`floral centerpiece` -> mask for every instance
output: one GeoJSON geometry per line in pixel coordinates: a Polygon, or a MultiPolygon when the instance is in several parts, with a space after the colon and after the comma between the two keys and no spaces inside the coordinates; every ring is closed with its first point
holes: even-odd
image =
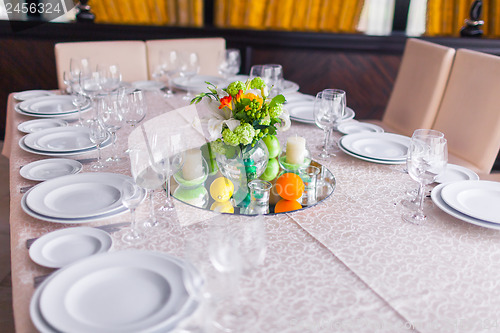
{"type": "Polygon", "coordinates": [[[283,131],[288,130],[291,124],[289,114],[283,107],[285,100],[284,95],[278,95],[271,99],[269,97],[269,90],[262,78],[256,77],[245,82],[239,81],[232,82],[225,88],[220,88],[208,82],[208,91],[197,95],[190,103],[198,103],[205,99],[211,114],[206,120],[211,148],[217,155],[217,163],[223,175],[233,181],[247,182],[261,175],[265,170],[268,160],[267,148],[262,139],[267,136],[275,135],[277,131],[283,131]]]}

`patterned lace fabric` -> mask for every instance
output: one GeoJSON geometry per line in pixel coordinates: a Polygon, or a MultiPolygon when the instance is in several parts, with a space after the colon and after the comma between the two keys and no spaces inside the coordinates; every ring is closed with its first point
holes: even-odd
{"type": "MultiPolygon", "coordinates": [[[[267,216],[265,220],[268,242],[265,263],[243,278],[242,288],[245,299],[259,312],[258,321],[242,332],[397,332],[413,330],[424,332],[455,332],[478,331],[496,323],[495,311],[500,305],[498,278],[500,271],[500,233],[464,223],[434,208],[432,212],[437,221],[431,224],[417,226],[404,223],[400,217],[402,209],[398,204],[407,189],[415,186],[401,166],[379,165],[358,160],[339,152],[336,156],[322,162],[336,177],[337,185],[333,195],[318,205],[295,213],[267,216]]],[[[35,332],[28,310],[33,288],[33,277],[52,272],[30,261],[25,244],[26,239],[69,226],[35,219],[22,212],[20,187],[36,184],[20,177],[19,166],[44,158],[22,151],[17,144],[22,134],[13,129],[5,140],[10,147],[12,277],[16,328],[18,332],[35,332]]],[[[160,230],[147,233],[147,242],[134,248],[163,252],[182,257],[186,241],[205,238],[206,221],[213,217],[212,213],[176,202],[177,221],[189,221],[182,226],[165,220],[160,230]]],[[[294,122],[290,131],[278,135],[282,144],[287,136],[296,134],[306,137],[311,154],[316,155],[324,134],[315,126],[294,122]]],[[[149,118],[186,105],[179,97],[165,101],[156,93],[149,93],[149,118]]],[[[14,102],[10,97],[8,108],[8,127],[30,119],[14,112],[14,102]]],[[[105,171],[130,175],[129,164],[125,161],[108,167],[105,171]]],[[[121,241],[122,231],[112,234],[114,243],[112,252],[132,248],[121,241]]],[[[132,129],[127,127],[119,131],[119,150],[124,151],[127,144],[125,139],[132,129]]],[[[89,225],[98,225],[128,220],[128,213],[89,225]]],[[[137,212],[139,220],[147,218],[148,205],[145,201],[137,212]]],[[[154,195],[158,208],[166,196],[158,190],[154,195]]],[[[84,172],[90,172],[90,165],[84,165],[84,172]]],[[[95,157],[90,153],[80,158],[95,157]]]]}

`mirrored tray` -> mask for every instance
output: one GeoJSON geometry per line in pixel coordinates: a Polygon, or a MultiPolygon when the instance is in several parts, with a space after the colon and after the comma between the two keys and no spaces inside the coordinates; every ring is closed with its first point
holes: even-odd
{"type": "MultiPolygon", "coordinates": [[[[215,201],[210,194],[210,186],[215,179],[223,176],[219,170],[207,176],[205,181],[198,186],[188,188],[179,185],[174,176],[171,179],[171,195],[177,200],[191,206],[207,210],[213,210],[215,201]]],[[[318,162],[314,160],[309,164],[318,167],[321,171],[317,178],[316,195],[316,202],[306,205],[302,203],[302,208],[297,210],[302,210],[319,204],[330,196],[334,192],[336,185],[336,179],[330,170],[318,162]]],[[[281,167],[278,176],[271,182],[272,186],[269,203],[269,211],[266,215],[282,214],[280,213],[275,213],[275,205],[281,198],[274,192],[276,179],[285,172],[281,167]]],[[[253,215],[257,213],[250,212],[248,207],[241,207],[235,204],[232,198],[229,202],[234,210],[233,214],[253,215]]],[[[224,213],[229,213],[230,211],[221,210],[224,213]]]]}

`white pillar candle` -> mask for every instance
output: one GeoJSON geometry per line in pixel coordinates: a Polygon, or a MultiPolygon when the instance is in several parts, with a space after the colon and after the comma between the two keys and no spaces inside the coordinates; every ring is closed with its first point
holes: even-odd
{"type": "Polygon", "coordinates": [[[184,155],[184,163],[182,167],[182,175],[185,180],[193,180],[203,176],[204,172],[203,171],[202,157],[202,153],[200,149],[196,148],[192,149],[186,151],[184,155]]]}
{"type": "Polygon", "coordinates": [[[297,136],[291,136],[293,137],[288,137],[287,141],[286,150],[286,162],[290,164],[303,164],[305,156],[306,148],[305,146],[306,142],[305,138],[297,136]]]}

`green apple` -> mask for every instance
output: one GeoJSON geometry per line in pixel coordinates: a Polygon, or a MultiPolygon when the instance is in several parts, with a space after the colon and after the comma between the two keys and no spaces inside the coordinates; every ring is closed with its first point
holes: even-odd
{"type": "Polygon", "coordinates": [[[275,135],[266,135],[263,139],[263,140],[266,145],[268,149],[270,159],[273,158],[277,157],[280,153],[280,144],[278,140],[275,135]]]}
{"type": "Polygon", "coordinates": [[[273,181],[271,180],[275,179],[279,172],[280,168],[278,161],[276,158],[270,158],[268,162],[267,166],[264,172],[260,177],[260,179],[268,181],[273,181]]]}

